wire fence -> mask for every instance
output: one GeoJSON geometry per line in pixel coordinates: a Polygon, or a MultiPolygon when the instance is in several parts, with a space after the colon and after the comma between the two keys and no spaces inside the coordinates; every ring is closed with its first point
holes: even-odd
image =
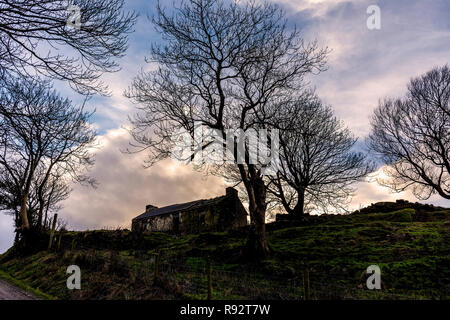
{"type": "Polygon", "coordinates": [[[237,272],[221,270],[219,266],[215,266],[209,263],[204,266],[188,266],[184,264],[163,263],[159,269],[159,271],[164,279],[169,278],[174,280],[176,284],[184,289],[184,295],[189,298],[212,299],[249,299],[253,300],[264,299],[274,299],[291,300],[302,299],[302,293],[298,290],[303,287],[298,279],[287,279],[264,275],[245,272],[237,272]]]}
{"type": "MultiPolygon", "coordinates": [[[[349,280],[345,285],[341,282],[317,281],[308,269],[300,271],[300,275],[290,278],[277,277],[270,275],[245,271],[232,271],[221,269],[222,265],[215,265],[207,260],[203,263],[195,263],[185,260],[167,261],[162,257],[157,255],[148,257],[137,264],[134,257],[123,257],[112,251],[109,255],[99,258],[93,249],[85,255],[90,263],[108,267],[101,269],[113,274],[120,274],[133,279],[134,283],[142,283],[150,288],[157,286],[176,293],[180,299],[217,300],[320,300],[367,299],[409,300],[432,299],[450,299],[449,291],[440,290],[370,290],[357,279],[349,280]]],[[[129,293],[135,298],[138,294],[129,293]]]]}
{"type": "MultiPolygon", "coordinates": [[[[62,235],[55,235],[51,249],[59,253],[62,258],[84,267],[100,270],[109,274],[115,274],[129,279],[123,283],[132,283],[151,288],[159,287],[176,294],[179,299],[222,300],[295,300],[378,299],[401,300],[438,299],[450,299],[450,294],[448,287],[428,290],[397,290],[391,289],[369,290],[361,279],[342,279],[342,275],[327,274],[328,281],[324,281],[319,275],[308,268],[298,271],[290,277],[280,277],[261,272],[256,267],[253,272],[248,269],[236,270],[236,265],[230,267],[234,270],[228,270],[226,265],[216,264],[207,257],[181,257],[165,256],[164,251],[150,253],[137,250],[129,255],[121,255],[119,250],[97,250],[91,246],[86,246],[62,235]]],[[[138,292],[130,292],[129,297],[140,297],[138,292]]],[[[443,279],[444,283],[449,283],[448,279],[443,279]]]]}

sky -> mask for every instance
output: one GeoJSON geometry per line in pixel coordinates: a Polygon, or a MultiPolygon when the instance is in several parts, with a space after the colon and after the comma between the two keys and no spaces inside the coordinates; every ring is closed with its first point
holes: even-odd
{"type": "MultiPolygon", "coordinates": [[[[324,102],[332,106],[336,114],[362,142],[370,130],[370,117],[379,100],[385,97],[398,97],[404,95],[409,78],[421,75],[434,67],[450,63],[450,1],[446,0],[287,0],[272,0],[285,9],[290,27],[297,26],[306,42],[317,40],[320,46],[330,48],[327,71],[307,78],[324,102]],[[366,13],[369,5],[377,5],[380,9],[380,29],[368,30],[367,21],[373,13],[366,13]]],[[[67,223],[70,229],[79,230],[101,228],[130,228],[132,218],[143,212],[146,204],[161,206],[225,194],[225,183],[219,178],[205,175],[172,160],[165,160],[150,168],[143,168],[144,154],[126,154],[122,152],[131,140],[125,128],[129,124],[127,118],[135,112],[135,106],[122,94],[139,70],[151,68],[145,62],[151,43],[160,39],[147,17],[154,12],[156,0],[126,0],[126,9],[139,11],[140,15],[134,33],[130,34],[129,47],[124,58],[119,60],[121,71],[102,76],[112,93],[111,97],[95,97],[89,101],[90,107],[96,110],[93,122],[99,133],[100,148],[96,152],[96,163],[90,173],[100,183],[96,189],[76,185],[69,199],[64,202],[60,215],[67,223]]],[[[416,200],[410,192],[395,194],[373,182],[361,182],[356,185],[357,190],[348,209],[357,209],[375,202],[399,199],[416,200]]],[[[11,217],[0,214],[0,253],[10,247],[14,237],[11,217]]],[[[75,102],[82,101],[80,97],[64,84],[56,84],[57,89],[75,102]]],[[[450,207],[450,201],[434,196],[425,202],[450,207]]],[[[173,2],[166,0],[167,6],[173,2]]]]}

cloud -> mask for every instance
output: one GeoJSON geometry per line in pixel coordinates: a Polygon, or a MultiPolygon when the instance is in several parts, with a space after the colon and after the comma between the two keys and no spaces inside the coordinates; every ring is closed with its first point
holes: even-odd
{"type": "MultiPolygon", "coordinates": [[[[393,192],[391,189],[379,185],[376,181],[377,178],[387,178],[383,173],[383,169],[381,168],[369,176],[366,181],[355,184],[357,192],[352,198],[350,203],[348,209],[352,211],[365,207],[373,203],[387,201],[395,201],[401,199],[407,200],[411,202],[415,202],[418,201],[410,190],[398,193],[393,192]]],[[[448,207],[450,203],[438,195],[432,195],[428,200],[419,202],[448,207]]]]}
{"type": "Polygon", "coordinates": [[[0,212],[0,254],[4,253],[13,243],[14,239],[13,226],[13,218],[0,212]]]}
{"type": "MultiPolygon", "coordinates": [[[[131,227],[131,219],[144,212],[146,204],[152,204],[158,207],[176,203],[181,203],[199,199],[206,199],[225,194],[225,185],[221,178],[210,176],[206,176],[202,173],[193,170],[190,166],[168,159],[160,162],[148,169],[142,167],[146,156],[144,153],[132,154],[125,154],[120,151],[126,149],[131,138],[125,129],[114,129],[99,137],[99,141],[102,146],[96,153],[96,163],[89,174],[96,178],[99,184],[96,189],[79,185],[75,185],[69,199],[63,202],[63,209],[59,213],[59,217],[66,221],[69,229],[78,230],[101,228],[131,227]]],[[[0,219],[0,254],[12,245],[14,237],[12,221],[12,217],[1,214],[0,219]]]]}
{"type": "Polygon", "coordinates": [[[271,1],[276,3],[287,7],[295,11],[307,11],[314,17],[322,15],[337,5],[342,4],[340,3],[351,2],[348,0],[278,0],[276,1],[271,1]]]}
{"type": "Polygon", "coordinates": [[[71,228],[79,229],[120,226],[130,228],[131,219],[144,211],[146,203],[160,206],[217,196],[225,193],[223,181],[217,177],[207,176],[194,170],[190,167],[170,159],[162,161],[147,170],[143,166],[145,153],[133,154],[125,154],[120,151],[127,147],[130,139],[128,132],[123,129],[108,130],[108,132],[99,139],[103,147],[97,152],[96,164],[90,174],[98,180],[100,186],[96,189],[80,186],[76,186],[69,199],[65,201],[61,216],[68,221],[71,228]]]}
{"type": "MultiPolygon", "coordinates": [[[[321,5],[327,7],[317,16],[309,16],[307,25],[303,26],[303,36],[309,40],[317,39],[322,46],[328,46],[331,50],[328,59],[329,70],[319,75],[308,78],[317,89],[318,93],[325,101],[333,106],[337,115],[343,119],[355,133],[362,137],[369,132],[369,118],[379,99],[388,96],[402,95],[410,78],[420,75],[435,66],[448,63],[450,54],[450,25],[446,22],[450,8],[450,3],[442,1],[435,1],[432,6],[422,1],[378,1],[381,11],[381,30],[369,30],[366,25],[366,8],[374,2],[362,0],[337,2],[322,1],[321,5]]],[[[290,18],[295,22],[304,19],[305,11],[290,14],[290,18]]]]}

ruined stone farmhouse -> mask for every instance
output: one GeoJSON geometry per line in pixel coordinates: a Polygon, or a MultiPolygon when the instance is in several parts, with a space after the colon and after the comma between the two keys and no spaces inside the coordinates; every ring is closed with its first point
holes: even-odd
{"type": "Polygon", "coordinates": [[[247,225],[247,213],[238,196],[238,192],[233,188],[226,188],[226,194],[212,199],[200,200],[179,204],[171,205],[159,208],[152,205],[146,205],[146,211],[132,220],[132,230],[136,232],[153,231],[163,231],[178,234],[197,233],[205,231],[225,231],[247,225]]]}

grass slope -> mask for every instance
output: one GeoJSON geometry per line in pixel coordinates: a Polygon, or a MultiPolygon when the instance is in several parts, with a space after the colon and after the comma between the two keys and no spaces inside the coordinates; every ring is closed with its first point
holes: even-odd
{"type": "Polygon", "coordinates": [[[151,233],[140,237],[126,230],[109,231],[103,230],[80,232],[68,232],[63,235],[59,252],[43,250],[22,258],[10,253],[0,258],[0,269],[6,274],[35,289],[61,299],[206,299],[209,273],[211,271],[212,299],[305,299],[307,288],[304,279],[309,278],[311,299],[450,299],[450,210],[442,209],[425,210],[404,207],[391,212],[364,212],[348,215],[329,215],[311,218],[308,223],[292,222],[277,222],[267,226],[267,237],[273,252],[268,259],[257,263],[243,262],[240,253],[246,237],[246,229],[225,233],[208,233],[178,237],[163,233],[151,233]],[[374,263],[381,268],[382,290],[372,291],[366,289],[366,268],[374,263]],[[80,266],[82,273],[82,290],[71,290],[66,289],[67,267],[72,264],[80,266]],[[158,268],[155,279],[156,260],[158,268]]]}
{"type": "Polygon", "coordinates": [[[1,270],[0,271],[0,279],[10,283],[11,284],[31,294],[40,299],[47,300],[52,300],[55,298],[50,295],[45,293],[37,289],[33,288],[22,281],[14,278],[12,277],[7,273],[1,270]]]}

